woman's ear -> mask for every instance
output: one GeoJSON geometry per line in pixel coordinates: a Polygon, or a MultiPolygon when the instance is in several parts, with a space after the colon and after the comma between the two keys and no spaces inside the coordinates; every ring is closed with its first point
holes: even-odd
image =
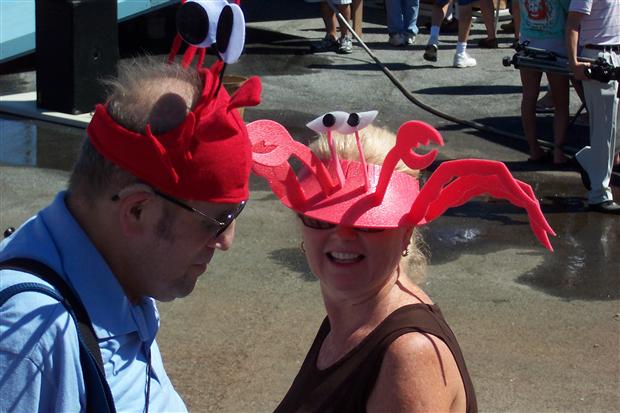
{"type": "Polygon", "coordinates": [[[404,234],[402,242],[402,249],[403,251],[408,248],[409,244],[410,246],[412,236],[415,229],[415,227],[408,227],[410,228],[406,228],[404,234]]]}

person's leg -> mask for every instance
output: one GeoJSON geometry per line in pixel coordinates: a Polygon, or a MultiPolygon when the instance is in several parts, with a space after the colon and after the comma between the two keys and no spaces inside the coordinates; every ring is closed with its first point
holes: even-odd
{"type": "Polygon", "coordinates": [[[521,69],[520,74],[522,85],[522,92],[521,113],[523,129],[529,146],[530,154],[529,161],[540,161],[544,160],[546,154],[540,146],[537,140],[536,131],[536,115],[535,110],[536,102],[539,91],[542,72],[526,69],[521,69]]]}
{"type": "Polygon", "coordinates": [[[321,15],[323,19],[326,29],[326,34],[329,35],[335,39],[337,39],[337,20],[335,14],[328,4],[324,2],[320,2],[321,15]]]}
{"type": "MultiPolygon", "coordinates": [[[[590,128],[590,145],[585,147],[576,154],[577,160],[586,171],[590,182],[591,188],[588,194],[588,204],[595,205],[614,199],[609,185],[613,166],[613,157],[615,153],[616,137],[616,122],[618,107],[618,99],[617,95],[618,81],[604,83],[593,80],[584,80],[583,84],[586,101],[588,108],[590,128]]],[[[584,49],[584,57],[596,58],[600,55],[595,50],[584,49]]],[[[620,64],[620,58],[618,58],[615,64],[620,64]]]]}
{"type": "Polygon", "coordinates": [[[428,61],[437,61],[437,57],[439,37],[440,28],[448,7],[451,4],[450,1],[440,0],[435,0],[432,11],[430,36],[424,53],[423,58],[428,61]]]}
{"type": "Polygon", "coordinates": [[[516,42],[519,42],[520,36],[520,11],[519,0],[513,0],[512,3],[512,13],[514,24],[514,37],[516,42]]]}
{"type": "Polygon", "coordinates": [[[319,42],[313,44],[309,47],[311,52],[319,52],[336,51],[339,47],[337,39],[336,22],[336,17],[334,11],[324,2],[320,2],[320,11],[325,27],[326,34],[324,38],[319,42]]]}
{"type": "Polygon", "coordinates": [[[493,0],[480,0],[479,3],[483,21],[485,26],[487,37],[486,39],[481,39],[478,43],[479,47],[486,48],[498,48],[498,43],[496,37],[494,9],[493,0]]]}
{"type": "Polygon", "coordinates": [[[566,138],[566,134],[568,126],[569,116],[569,81],[568,77],[560,74],[547,73],[547,79],[548,79],[554,106],[555,108],[553,121],[554,137],[554,145],[553,160],[554,164],[558,165],[566,163],[567,159],[564,153],[563,148],[566,138]]]}
{"type": "Polygon", "coordinates": [[[406,41],[408,45],[413,45],[413,44],[418,33],[417,21],[419,12],[419,0],[401,0],[402,2],[403,20],[404,30],[406,34],[406,41]]]}
{"type": "Polygon", "coordinates": [[[470,56],[466,51],[468,38],[470,30],[472,17],[472,11],[471,2],[462,0],[461,3],[467,3],[458,6],[459,18],[459,31],[456,52],[454,57],[453,66],[460,68],[471,67],[477,64],[476,60],[470,56]]]}
{"type": "Polygon", "coordinates": [[[387,23],[387,27],[389,38],[389,43],[394,46],[401,46],[405,44],[405,39],[403,38],[404,28],[403,15],[401,7],[401,0],[385,0],[385,6],[387,23]]]}
{"type": "MultiPolygon", "coordinates": [[[[337,6],[338,10],[342,16],[346,19],[347,23],[351,23],[351,7],[350,3],[346,4],[342,4],[337,6]]],[[[344,25],[343,24],[339,24],[341,37],[349,36],[349,32],[348,28],[344,25]]]]}
{"type": "MultiPolygon", "coordinates": [[[[347,54],[352,53],[352,42],[350,34],[348,29],[345,24],[340,24],[340,31],[341,35],[339,41],[338,53],[343,54],[347,54]]],[[[351,3],[350,1],[346,4],[340,4],[337,6],[339,13],[343,16],[348,24],[351,20],[351,3]]]]}

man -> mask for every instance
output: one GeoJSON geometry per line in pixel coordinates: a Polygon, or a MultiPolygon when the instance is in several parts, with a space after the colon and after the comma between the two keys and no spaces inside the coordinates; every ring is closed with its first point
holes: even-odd
{"type": "Polygon", "coordinates": [[[616,127],[618,108],[618,81],[600,82],[586,77],[585,70],[591,64],[577,60],[578,48],[581,47],[581,56],[592,59],[601,58],[616,67],[620,66],[620,0],[571,0],[566,26],[569,65],[577,80],[582,80],[586,103],[589,115],[590,133],[590,145],[583,148],[576,155],[577,165],[581,172],[584,184],[588,190],[588,206],[589,210],[620,215],[620,205],[613,201],[610,183],[615,154],[618,150],[617,146],[616,127]]]}
{"type": "MultiPolygon", "coordinates": [[[[148,59],[120,67],[118,79],[110,83],[112,92],[105,106],[98,106],[87,131],[88,136],[70,178],[68,191],[59,193],[51,205],[41,211],[0,244],[0,262],[19,257],[31,258],[49,266],[63,278],[81,300],[91,320],[103,361],[105,373],[117,411],[143,412],[186,411],[185,406],[166,375],[155,337],[159,326],[159,319],[154,300],[168,301],[189,295],[216,250],[227,250],[233,243],[235,219],[247,199],[251,151],[245,126],[234,107],[258,104],[260,84],[257,78],[250,79],[231,100],[220,84],[221,64],[209,70],[186,69],[148,59]]],[[[0,307],[0,412],[78,412],[87,410],[86,387],[79,352],[76,326],[63,304],[41,293],[28,291],[14,295],[0,307]]],[[[0,268],[1,289],[24,282],[46,284],[34,274],[0,268]]]]}
{"type": "Polygon", "coordinates": [[[314,53],[331,51],[335,51],[340,54],[348,54],[352,53],[352,40],[348,28],[344,25],[340,25],[340,37],[338,38],[337,33],[338,23],[336,14],[327,2],[328,1],[335,5],[339,12],[345,18],[347,22],[351,22],[351,6],[352,0],[306,0],[311,3],[320,1],[320,12],[325,25],[325,29],[326,33],[324,39],[317,43],[310,46],[310,51],[314,53]]]}
{"type": "MultiPolygon", "coordinates": [[[[466,52],[468,36],[470,31],[472,16],[472,8],[471,4],[473,0],[458,0],[458,38],[456,50],[453,61],[453,66],[459,68],[473,67],[477,64],[476,59],[472,57],[466,52]]],[[[439,37],[441,24],[445,16],[449,0],[436,0],[433,6],[430,36],[424,53],[423,58],[428,61],[436,62],[437,60],[439,37]]]]}

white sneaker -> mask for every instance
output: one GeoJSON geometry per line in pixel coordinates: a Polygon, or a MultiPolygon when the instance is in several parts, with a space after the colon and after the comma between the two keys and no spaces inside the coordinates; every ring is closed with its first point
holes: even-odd
{"type": "Polygon", "coordinates": [[[477,63],[475,58],[472,57],[467,54],[467,52],[462,52],[464,53],[457,53],[454,55],[453,66],[457,68],[463,68],[476,66],[477,63]]]}
{"type": "Polygon", "coordinates": [[[411,33],[407,33],[405,36],[405,44],[408,46],[413,46],[415,43],[416,38],[415,34],[411,33]]]}
{"type": "Polygon", "coordinates": [[[403,36],[399,33],[389,34],[389,44],[396,47],[405,45],[405,39],[403,39],[403,36]]]}

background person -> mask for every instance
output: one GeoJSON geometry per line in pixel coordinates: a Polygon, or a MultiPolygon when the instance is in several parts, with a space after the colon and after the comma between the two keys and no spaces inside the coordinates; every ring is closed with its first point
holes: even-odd
{"type": "MultiPolygon", "coordinates": [[[[248,178],[251,160],[247,130],[223,88],[215,95],[222,65],[199,71],[148,59],[130,62],[119,68],[119,77],[110,83],[111,91],[107,105],[97,107],[79,158],[71,174],[68,191],[59,193],[51,204],[29,220],[0,244],[0,261],[22,257],[34,259],[52,268],[74,291],[86,308],[101,352],[105,374],[117,411],[181,412],[187,409],[166,375],[156,340],[159,323],[155,300],[168,301],[189,295],[216,251],[229,249],[234,239],[234,221],[248,197],[248,178]]],[[[37,292],[23,292],[15,295],[0,307],[0,412],[77,412],[94,409],[87,402],[76,326],[67,310],[59,301],[37,292]]],[[[2,290],[24,282],[48,284],[29,272],[1,269],[2,290]]],[[[242,87],[253,96],[242,103],[257,104],[260,91],[259,79],[255,78],[242,87]]]]}
{"type": "MultiPolygon", "coordinates": [[[[339,25],[336,14],[330,6],[324,0],[304,0],[307,2],[313,3],[320,2],[320,13],[325,25],[325,29],[326,33],[324,38],[319,42],[310,46],[310,50],[314,53],[331,51],[335,51],[341,54],[348,54],[352,53],[352,43],[351,36],[348,29],[345,25],[339,25]],[[338,29],[340,32],[340,36],[337,35],[338,29]]],[[[330,0],[333,5],[335,5],[342,16],[349,22],[351,21],[351,6],[352,0],[330,0]]]]}
{"type": "MultiPolygon", "coordinates": [[[[455,55],[453,61],[453,66],[459,68],[471,67],[477,64],[476,60],[466,52],[468,38],[471,26],[472,14],[472,8],[471,4],[473,0],[458,0],[458,38],[455,55]]],[[[425,60],[434,62],[437,61],[439,37],[441,24],[445,16],[449,0],[436,0],[433,5],[430,35],[423,57],[425,60]]]]}
{"type": "Polygon", "coordinates": [[[581,46],[581,55],[586,58],[594,59],[601,58],[616,67],[620,67],[620,0],[571,0],[566,32],[569,54],[569,64],[576,79],[582,80],[586,104],[588,109],[590,130],[590,144],[582,149],[574,156],[581,171],[582,179],[588,191],[588,208],[593,211],[620,215],[620,204],[614,202],[610,184],[615,155],[619,150],[617,136],[618,94],[618,80],[605,83],[585,77],[585,70],[590,64],[577,61],[577,51],[581,46]]]}
{"type": "Polygon", "coordinates": [[[387,26],[389,37],[389,43],[393,46],[411,46],[415,43],[415,39],[418,33],[417,21],[419,10],[419,0],[386,0],[385,3],[387,22],[387,26]]]}
{"type": "MultiPolygon", "coordinates": [[[[540,146],[537,139],[536,117],[537,105],[542,75],[541,71],[530,69],[520,68],[520,75],[523,88],[521,106],[521,113],[524,132],[528,142],[530,152],[529,163],[542,163],[552,160],[553,165],[557,167],[565,166],[567,159],[562,148],[566,139],[569,117],[569,76],[548,72],[546,74],[549,83],[554,109],[553,125],[554,137],[554,146],[553,153],[547,153],[540,146]]],[[[530,47],[547,50],[561,56],[567,56],[565,37],[565,26],[569,0],[520,0],[520,38],[522,42],[529,42],[530,47]]]]}

